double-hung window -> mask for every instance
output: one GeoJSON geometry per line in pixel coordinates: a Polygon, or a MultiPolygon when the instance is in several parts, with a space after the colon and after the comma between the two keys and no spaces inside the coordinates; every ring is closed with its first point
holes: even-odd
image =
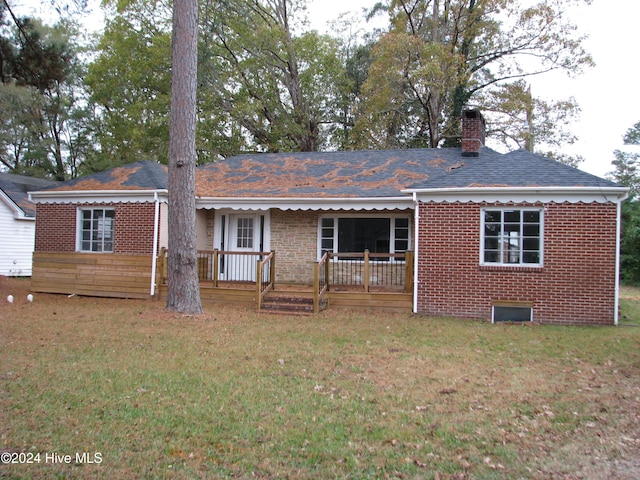
{"type": "Polygon", "coordinates": [[[108,252],[110,253],[114,251],[114,228],[115,210],[106,208],[92,208],[90,209],[80,209],[79,214],[79,250],[83,252],[108,252]]]}
{"type": "Polygon", "coordinates": [[[543,211],[539,209],[507,209],[487,208],[482,211],[481,263],[487,265],[516,265],[541,266],[543,261],[542,256],[542,249],[543,211]]]}
{"type": "Polygon", "coordinates": [[[332,216],[323,216],[320,220],[320,256],[323,252],[342,253],[361,253],[367,250],[372,254],[379,253],[401,253],[409,250],[409,218],[405,216],[382,217],[332,216]]]}

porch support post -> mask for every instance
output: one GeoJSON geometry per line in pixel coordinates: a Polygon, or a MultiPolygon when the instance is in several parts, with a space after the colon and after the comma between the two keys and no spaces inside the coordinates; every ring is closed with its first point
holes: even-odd
{"type": "Polygon", "coordinates": [[[214,249],[213,260],[213,271],[212,273],[213,287],[216,288],[218,287],[218,283],[219,261],[219,251],[218,249],[214,249]]]}
{"type": "Polygon", "coordinates": [[[320,267],[319,262],[314,262],[314,274],[313,291],[314,289],[313,296],[313,302],[314,314],[319,313],[319,294],[320,284],[319,277],[320,279],[319,270],[320,267]]]}
{"type": "Polygon", "coordinates": [[[270,283],[271,289],[275,289],[275,264],[276,266],[275,257],[275,251],[271,250],[270,272],[270,283]]]}
{"type": "Polygon", "coordinates": [[[370,282],[369,277],[370,268],[369,261],[369,251],[367,248],[364,252],[364,274],[363,272],[364,280],[364,288],[365,292],[369,292],[369,286],[370,282]]]}
{"type": "Polygon", "coordinates": [[[412,251],[406,251],[405,254],[405,293],[410,293],[413,286],[413,269],[414,255],[412,251]]]}
{"type": "Polygon", "coordinates": [[[326,261],[324,262],[325,274],[325,280],[327,287],[327,291],[331,290],[330,283],[330,267],[331,257],[330,253],[327,257],[326,261]]]}
{"type": "Polygon", "coordinates": [[[261,302],[262,298],[261,299],[262,283],[262,263],[259,257],[256,261],[256,294],[257,310],[260,310],[261,306],[261,302]]]}

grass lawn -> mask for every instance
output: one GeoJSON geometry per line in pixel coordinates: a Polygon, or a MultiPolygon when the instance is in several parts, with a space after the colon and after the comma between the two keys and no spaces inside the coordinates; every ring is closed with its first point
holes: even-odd
{"type": "Polygon", "coordinates": [[[637,326],[595,327],[513,326],[452,319],[351,311],[327,311],[316,317],[263,316],[237,307],[210,307],[204,316],[188,317],[165,313],[162,303],[36,294],[32,305],[25,301],[30,281],[0,278],[0,453],[25,464],[0,464],[0,478],[195,479],[199,478],[318,479],[346,478],[451,479],[637,479],[640,467],[640,293],[623,289],[623,323],[637,326]],[[10,292],[17,298],[12,305],[4,300],[10,292]]]}

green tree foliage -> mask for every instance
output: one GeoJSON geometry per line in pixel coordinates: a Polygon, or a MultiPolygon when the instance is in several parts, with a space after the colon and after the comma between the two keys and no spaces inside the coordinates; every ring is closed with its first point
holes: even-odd
{"type": "MultiPolygon", "coordinates": [[[[629,198],[622,203],[621,269],[621,280],[629,284],[640,285],[640,205],[639,201],[640,183],[640,171],[639,167],[640,153],[633,151],[614,150],[613,171],[609,173],[609,177],[630,189],[629,198]]],[[[623,139],[625,145],[640,146],[640,121],[628,129],[623,139]]]]}
{"type": "Polygon", "coordinates": [[[83,160],[90,142],[86,140],[87,131],[83,126],[90,115],[83,93],[83,66],[79,59],[79,47],[75,42],[78,32],[74,24],[68,21],[61,21],[52,27],[43,26],[38,20],[17,17],[3,4],[5,8],[0,11],[4,20],[8,13],[13,22],[4,22],[0,37],[1,58],[0,96],[2,100],[3,119],[0,123],[0,162],[12,172],[52,178],[63,180],[75,174],[79,163],[83,160]]]}
{"type": "Polygon", "coordinates": [[[89,65],[86,80],[92,100],[98,107],[100,121],[95,132],[99,147],[97,152],[84,168],[85,171],[95,171],[144,159],[149,159],[167,163],[168,151],[170,89],[171,81],[171,8],[168,2],[139,0],[106,3],[110,13],[102,36],[96,48],[97,54],[93,62],[89,65]]]}
{"type": "Polygon", "coordinates": [[[247,140],[244,146],[248,150],[276,151],[312,151],[329,146],[330,127],[335,121],[335,113],[341,99],[337,88],[343,84],[344,69],[338,54],[338,43],[329,37],[310,31],[299,33],[304,3],[298,0],[221,0],[203,21],[204,38],[202,80],[205,86],[235,127],[234,132],[247,140]]]}
{"type": "Polygon", "coordinates": [[[45,172],[39,172],[39,163],[35,157],[34,152],[40,152],[41,148],[38,141],[38,135],[33,134],[40,131],[39,117],[38,113],[41,109],[42,97],[34,87],[18,86],[13,82],[8,83],[0,83],[0,163],[10,172],[22,174],[32,174],[43,177],[45,172]]]}
{"type": "Polygon", "coordinates": [[[583,39],[565,19],[564,10],[574,3],[590,3],[590,0],[541,0],[534,4],[513,0],[388,0],[386,7],[391,19],[391,29],[379,39],[373,50],[373,61],[363,91],[363,112],[356,126],[357,144],[362,147],[435,146],[459,144],[461,113],[466,104],[474,104],[486,111],[490,120],[503,118],[497,133],[500,140],[526,144],[531,130],[522,132],[523,120],[518,127],[514,119],[531,119],[534,125],[542,125],[535,134],[537,142],[567,140],[567,135],[549,130],[548,125],[562,118],[562,109],[570,116],[576,113],[573,103],[544,104],[538,101],[532,107],[528,92],[521,80],[526,77],[554,70],[576,73],[593,62],[580,43],[583,39]]]}
{"type": "MultiPolygon", "coordinates": [[[[304,3],[290,0],[223,0],[201,3],[198,84],[197,151],[199,164],[244,151],[267,151],[314,150],[331,145],[331,130],[339,97],[336,91],[344,71],[338,52],[337,42],[316,32],[298,33],[304,3]]],[[[166,163],[168,147],[168,114],[170,79],[169,25],[170,15],[169,5],[160,1],[130,0],[109,4],[113,12],[98,46],[98,55],[89,68],[87,79],[93,99],[99,106],[103,120],[98,135],[100,150],[91,167],[97,170],[107,166],[149,157],[166,163]]]]}
{"type": "MultiPolygon", "coordinates": [[[[381,11],[389,16],[388,28],[362,36],[360,18],[342,18],[341,28],[329,36],[307,29],[305,13],[306,0],[223,0],[200,2],[196,153],[200,164],[246,151],[308,151],[328,149],[458,146],[461,112],[466,106],[479,107],[489,119],[489,139],[509,146],[527,148],[574,165],[580,160],[556,153],[576,138],[565,128],[580,112],[574,100],[546,101],[532,96],[525,77],[554,70],[575,74],[593,62],[582,47],[582,37],[565,18],[568,7],[587,3],[591,0],[388,0],[374,4],[368,18],[381,11]]],[[[7,24],[0,33],[0,81],[31,91],[4,90],[2,110],[10,117],[0,120],[0,160],[6,168],[62,178],[144,159],[168,162],[171,70],[171,3],[167,0],[104,0],[107,22],[100,38],[86,54],[91,60],[85,72],[71,23],[48,30],[32,20],[8,21],[6,3],[0,3],[0,14],[7,24]]],[[[83,5],[83,0],[49,0],[57,9],[83,5]]]]}

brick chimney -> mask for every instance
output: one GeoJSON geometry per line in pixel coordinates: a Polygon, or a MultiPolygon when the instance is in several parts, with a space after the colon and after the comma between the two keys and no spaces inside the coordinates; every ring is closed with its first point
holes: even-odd
{"type": "Polygon", "coordinates": [[[479,152],[485,141],[485,122],[483,117],[478,109],[471,109],[463,111],[461,120],[462,126],[462,156],[467,157],[475,157],[479,156],[479,152]]]}

